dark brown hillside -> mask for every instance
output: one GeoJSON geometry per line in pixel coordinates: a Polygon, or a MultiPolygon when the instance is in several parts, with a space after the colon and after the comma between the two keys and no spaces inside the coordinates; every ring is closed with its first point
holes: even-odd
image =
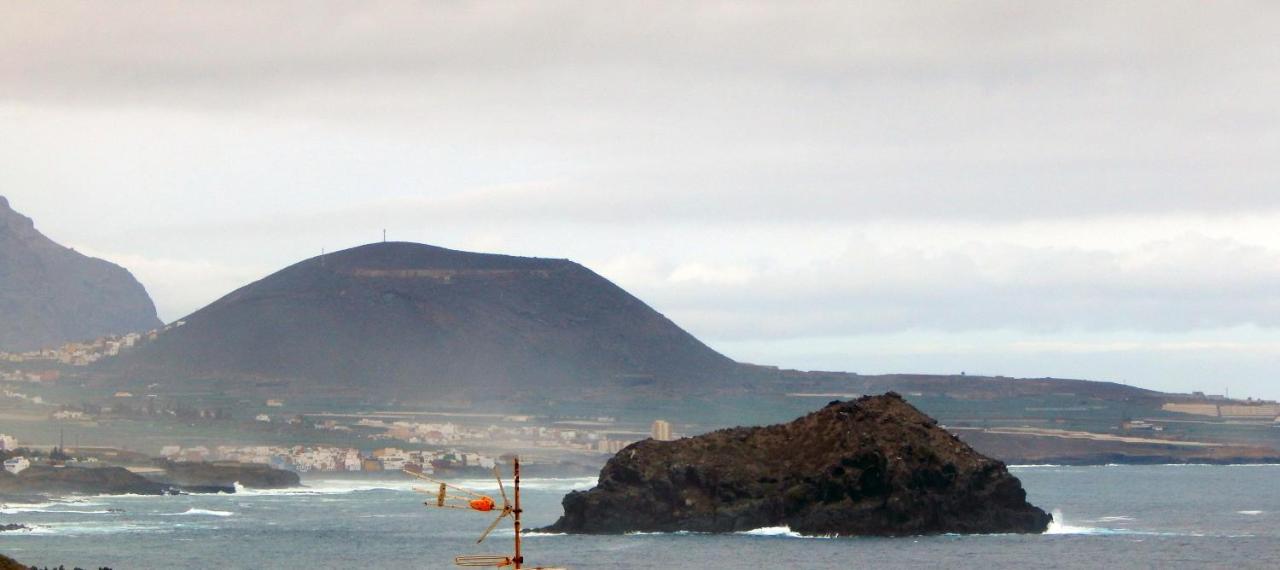
{"type": "Polygon", "coordinates": [[[0,351],[16,352],[56,346],[69,341],[88,340],[107,335],[151,330],[160,326],[155,307],[142,285],[126,269],[103,260],[89,257],[57,244],[36,230],[33,221],[11,209],[7,200],[0,195],[0,351]]]}
{"type": "Polygon", "coordinates": [[[381,395],[414,400],[448,397],[482,397],[496,389],[531,395],[538,391],[580,394],[590,389],[676,389],[685,394],[729,378],[737,365],[709,348],[633,296],[593,272],[571,261],[470,253],[411,243],[378,243],[306,260],[240,289],[184,319],[186,323],[112,365],[136,378],[238,381],[247,384],[275,381],[288,382],[281,390],[342,394],[381,395]]]}

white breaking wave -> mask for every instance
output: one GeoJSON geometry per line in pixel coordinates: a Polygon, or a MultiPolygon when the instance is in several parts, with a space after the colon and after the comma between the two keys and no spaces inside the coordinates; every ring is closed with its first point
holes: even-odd
{"type": "Polygon", "coordinates": [[[736,533],[734,534],[749,536],[790,538],[811,539],[825,539],[836,538],[836,536],[806,535],[794,531],[787,526],[780,526],[778,527],[767,527],[736,533]]]}
{"type": "Polygon", "coordinates": [[[234,515],[235,513],[230,511],[226,511],[194,508],[190,508],[181,513],[168,513],[167,516],[199,515],[206,516],[229,517],[234,515]]]}
{"type": "Polygon", "coordinates": [[[1079,526],[1067,524],[1062,511],[1055,508],[1052,512],[1053,519],[1044,534],[1051,535],[1073,535],[1078,534],[1085,535],[1108,534],[1115,533],[1112,529],[1079,526]]]}
{"type": "Polygon", "coordinates": [[[58,505],[58,503],[46,502],[48,503],[37,503],[18,506],[10,506],[6,505],[0,508],[0,513],[5,514],[17,514],[27,512],[31,512],[49,508],[58,505]]]}
{"type": "Polygon", "coordinates": [[[1241,510],[1236,513],[1243,515],[1255,516],[1260,515],[1264,513],[1264,511],[1258,510],[1241,510]]]}
{"type": "Polygon", "coordinates": [[[324,480],[312,480],[304,482],[303,486],[279,489],[249,489],[237,482],[234,486],[237,495],[252,496],[291,496],[347,494],[356,492],[373,491],[411,491],[414,486],[423,486],[423,482],[415,482],[415,480],[395,481],[324,480]]]}
{"type": "MultiPolygon", "coordinates": [[[[787,526],[779,526],[777,527],[764,527],[756,529],[731,533],[735,535],[742,536],[787,538],[812,539],[833,538],[826,536],[809,536],[793,531],[787,526]]],[[[634,531],[625,533],[626,536],[709,536],[713,533],[687,531],[659,532],[634,531]]]]}
{"type": "Polygon", "coordinates": [[[697,534],[704,534],[687,531],[661,532],[633,531],[625,533],[625,536],[689,536],[697,534]]]}
{"type": "Polygon", "coordinates": [[[44,523],[36,525],[28,525],[32,528],[28,531],[15,531],[31,536],[65,536],[98,535],[125,533],[138,533],[161,532],[172,530],[172,526],[133,523],[117,524],[98,524],[82,522],[74,523],[44,523]]]}
{"type": "MultiPolygon", "coordinates": [[[[1053,509],[1053,520],[1044,534],[1049,535],[1129,535],[1152,536],[1206,536],[1201,533],[1175,533],[1140,530],[1121,528],[1092,527],[1073,525],[1067,523],[1060,509],[1053,509]]],[[[1131,519],[1125,516],[1119,517],[1103,517],[1098,521],[1120,522],[1131,519]]]]}
{"type": "Polygon", "coordinates": [[[804,536],[793,531],[787,526],[779,526],[777,527],[766,527],[735,533],[743,535],[752,536],[784,537],[801,538],[804,536]]]}
{"type": "Polygon", "coordinates": [[[110,514],[114,511],[104,510],[77,510],[67,507],[82,506],[96,506],[102,503],[72,502],[47,502],[43,503],[0,507],[0,514],[6,514],[10,515],[17,514],[42,513],[67,514],[110,514]]]}

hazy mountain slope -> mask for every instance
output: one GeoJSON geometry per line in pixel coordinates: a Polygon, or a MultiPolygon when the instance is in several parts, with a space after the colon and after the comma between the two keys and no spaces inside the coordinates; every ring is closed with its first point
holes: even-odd
{"type": "Polygon", "coordinates": [[[289,381],[288,390],[390,395],[413,399],[480,394],[493,389],[512,390],[526,396],[541,391],[615,390],[628,387],[691,388],[710,385],[730,375],[737,365],[709,348],[633,296],[588,269],[570,261],[469,253],[410,243],[377,243],[306,260],[240,289],[184,319],[185,323],[118,362],[130,376],[174,380],[289,381]]]}
{"type": "Polygon", "coordinates": [[[90,339],[104,335],[148,330],[161,326],[154,304],[141,284],[126,269],[103,260],[89,257],[57,244],[37,231],[32,220],[12,210],[4,197],[0,197],[0,350],[19,351],[54,346],[69,341],[90,339]]]}

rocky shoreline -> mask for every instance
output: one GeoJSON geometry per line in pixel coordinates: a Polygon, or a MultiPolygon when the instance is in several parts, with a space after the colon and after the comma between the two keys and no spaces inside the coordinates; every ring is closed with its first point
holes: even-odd
{"type": "Polygon", "coordinates": [[[34,465],[16,475],[7,473],[0,474],[0,495],[124,494],[157,495],[176,493],[180,490],[170,485],[150,480],[121,467],[97,467],[93,468],[34,465]]]}
{"type": "Polygon", "coordinates": [[[10,503],[25,503],[40,502],[67,495],[120,495],[125,494],[148,495],[217,493],[235,493],[237,483],[248,488],[272,489],[293,487],[301,484],[297,474],[263,465],[230,463],[178,463],[164,462],[162,472],[143,475],[118,466],[84,467],[34,465],[15,475],[7,472],[0,472],[0,500],[10,503]]]}
{"type": "Polygon", "coordinates": [[[671,442],[647,440],[633,444],[612,457],[601,472],[598,486],[588,491],[571,493],[563,500],[565,515],[542,531],[593,534],[688,531],[720,533],[784,526],[805,535],[892,536],[950,533],[1043,533],[1051,520],[1050,515],[1026,502],[1025,490],[1002,462],[982,456],[894,393],[835,403],[785,425],[729,429],[671,442]]]}

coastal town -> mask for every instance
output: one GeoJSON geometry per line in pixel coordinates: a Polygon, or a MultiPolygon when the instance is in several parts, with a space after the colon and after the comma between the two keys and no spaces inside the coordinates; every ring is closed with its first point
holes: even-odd
{"type": "MultiPolygon", "coordinates": [[[[442,472],[472,474],[490,470],[502,460],[504,449],[532,448],[557,454],[569,452],[592,456],[612,455],[636,441],[635,437],[623,438],[605,432],[537,426],[504,429],[494,425],[483,428],[468,427],[451,422],[431,423],[381,420],[364,418],[349,425],[330,419],[310,425],[312,429],[353,432],[353,427],[367,432],[366,439],[382,443],[395,442],[414,444],[417,450],[388,445],[363,447],[314,445],[163,445],[157,457],[174,462],[233,462],[259,464],[299,473],[374,473],[405,470],[421,473],[442,472]]],[[[654,420],[648,436],[656,440],[669,441],[678,437],[666,420],[654,420]]],[[[0,433],[0,451],[9,452],[23,448],[16,437],[0,433]]],[[[16,474],[30,464],[25,457],[14,457],[5,468],[16,474]]],[[[28,444],[31,449],[56,449],[50,444],[28,444]]],[[[264,414],[256,421],[269,422],[271,417],[264,414]]],[[[54,412],[64,418],[69,417],[64,412],[54,412]]],[[[84,415],[78,413],[72,419],[82,419],[84,415]]],[[[528,418],[507,418],[520,421],[528,418]]],[[[288,421],[300,422],[297,417],[288,421]]]]}

